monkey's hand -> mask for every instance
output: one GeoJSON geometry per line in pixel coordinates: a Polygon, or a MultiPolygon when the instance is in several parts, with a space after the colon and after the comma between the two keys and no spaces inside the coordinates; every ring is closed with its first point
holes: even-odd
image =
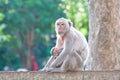
{"type": "Polygon", "coordinates": [[[54,47],[50,50],[52,51],[50,51],[54,58],[56,58],[58,55],[57,50],[58,49],[54,47]]]}
{"type": "Polygon", "coordinates": [[[55,59],[59,54],[60,54],[63,49],[63,48],[58,49],[54,47],[51,49],[51,53],[55,59]]]}
{"type": "Polygon", "coordinates": [[[44,72],[47,70],[44,68],[42,69],[41,69],[38,71],[44,72]]]}

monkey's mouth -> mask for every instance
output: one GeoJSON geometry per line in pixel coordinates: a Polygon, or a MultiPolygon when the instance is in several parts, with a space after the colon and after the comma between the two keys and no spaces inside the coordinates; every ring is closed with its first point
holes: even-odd
{"type": "Polygon", "coordinates": [[[58,34],[62,34],[63,32],[62,31],[58,31],[58,34]]]}

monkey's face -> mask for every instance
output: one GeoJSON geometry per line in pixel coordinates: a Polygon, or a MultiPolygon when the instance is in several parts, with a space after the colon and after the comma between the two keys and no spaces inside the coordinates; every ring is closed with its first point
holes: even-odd
{"type": "Polygon", "coordinates": [[[56,33],[60,35],[60,36],[64,36],[64,34],[68,31],[70,27],[69,26],[68,21],[62,18],[61,18],[57,20],[55,26],[56,33]]]}

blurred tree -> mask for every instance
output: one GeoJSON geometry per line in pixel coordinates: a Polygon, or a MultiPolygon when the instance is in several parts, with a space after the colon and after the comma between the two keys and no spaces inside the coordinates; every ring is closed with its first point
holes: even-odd
{"type": "MultiPolygon", "coordinates": [[[[104,71],[109,71],[120,70],[120,38],[120,30],[119,32],[120,26],[120,0],[90,0],[89,3],[89,11],[90,23],[89,42],[91,53],[91,60],[89,60],[90,62],[90,68],[91,70],[104,71]]],[[[115,79],[118,80],[118,78],[115,79]]]]}
{"type": "MultiPolygon", "coordinates": [[[[50,36],[53,32],[54,34],[53,25],[56,19],[62,16],[66,17],[64,16],[66,15],[62,12],[63,10],[58,6],[60,2],[60,0],[16,0],[0,0],[0,26],[3,28],[0,28],[1,31],[0,32],[0,53],[1,57],[4,59],[1,61],[4,61],[8,59],[10,62],[15,61],[16,61],[16,58],[20,59],[21,68],[22,67],[26,67],[30,69],[31,69],[31,61],[30,57],[32,53],[33,54],[35,55],[38,61],[40,67],[42,65],[43,57],[47,56],[49,54],[50,44],[48,44],[50,40],[50,36]],[[7,54],[9,55],[7,58],[5,55],[7,54]],[[5,56],[5,57],[3,57],[1,56],[5,56]],[[20,57],[15,57],[18,56],[20,57]],[[3,44],[4,43],[6,44],[3,44]],[[10,59],[11,58],[13,59],[10,59]]],[[[0,65],[4,66],[5,65],[10,65],[3,63],[5,64],[0,64],[0,65]]],[[[14,66],[12,63],[8,63],[11,64],[11,67],[15,67],[14,66]]],[[[18,65],[18,63],[15,64],[18,65]]]]}

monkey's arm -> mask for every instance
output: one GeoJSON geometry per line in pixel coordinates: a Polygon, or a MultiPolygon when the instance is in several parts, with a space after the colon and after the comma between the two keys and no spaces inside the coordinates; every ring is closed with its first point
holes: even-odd
{"type": "Polygon", "coordinates": [[[75,37],[70,34],[66,36],[64,42],[65,40],[64,44],[64,48],[60,54],[54,61],[51,65],[51,67],[55,67],[60,65],[65,59],[67,55],[71,53],[73,49],[74,39],[73,37],[75,37]]]}
{"type": "Polygon", "coordinates": [[[47,63],[41,71],[46,71],[48,67],[49,69],[50,65],[55,59],[53,56],[51,56],[47,63]]]}

